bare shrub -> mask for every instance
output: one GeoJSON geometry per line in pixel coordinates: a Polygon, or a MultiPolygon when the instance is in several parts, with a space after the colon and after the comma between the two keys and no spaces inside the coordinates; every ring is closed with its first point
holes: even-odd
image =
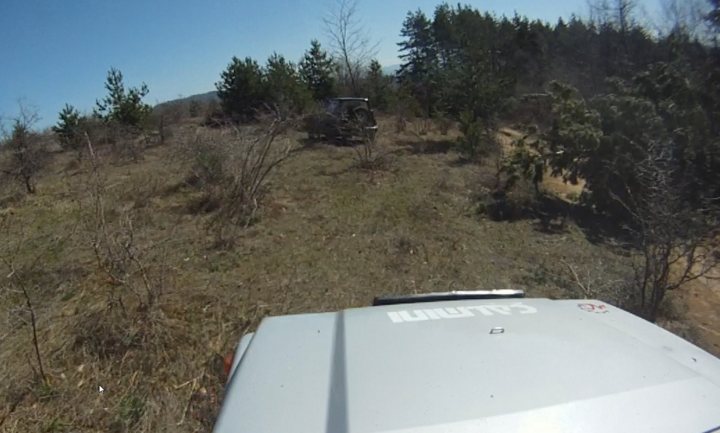
{"type": "Polygon", "coordinates": [[[395,117],[394,127],[396,133],[404,133],[407,127],[407,120],[404,116],[400,115],[396,116],[395,117]]]}
{"type": "Polygon", "coordinates": [[[10,281],[9,287],[6,289],[21,293],[26,311],[29,316],[29,328],[31,332],[31,342],[33,349],[37,371],[32,364],[29,364],[37,376],[42,379],[43,384],[48,382],[43,363],[38,335],[38,328],[36,311],[30,295],[30,288],[26,280],[17,270],[12,262],[7,258],[3,256],[2,261],[10,271],[6,278],[10,281]]]}
{"type": "Polygon", "coordinates": [[[148,142],[148,138],[145,132],[142,128],[132,125],[127,125],[112,121],[107,121],[105,124],[107,137],[113,157],[117,160],[129,160],[136,163],[142,159],[142,154],[148,142]]]}
{"type": "Polygon", "coordinates": [[[204,109],[201,115],[203,118],[202,124],[208,126],[219,126],[221,122],[225,117],[222,111],[222,108],[218,100],[210,100],[205,105],[204,109]]]}
{"type": "Polygon", "coordinates": [[[428,134],[430,130],[432,125],[432,121],[428,118],[421,118],[416,125],[416,131],[419,136],[424,136],[428,134]]]}
{"type": "Polygon", "coordinates": [[[188,114],[191,118],[195,118],[199,116],[200,116],[202,108],[201,105],[200,101],[196,100],[192,100],[188,102],[188,114]]]}
{"type": "Polygon", "coordinates": [[[627,276],[624,270],[618,275],[618,271],[609,263],[601,259],[596,259],[592,263],[584,265],[573,263],[562,258],[560,262],[565,269],[566,280],[570,281],[570,286],[575,286],[578,290],[580,297],[587,299],[596,299],[600,298],[611,301],[615,304],[624,304],[627,300],[627,276]]]}
{"type": "Polygon", "coordinates": [[[7,150],[7,156],[0,167],[0,172],[4,177],[22,184],[28,194],[34,194],[36,190],[36,177],[45,166],[49,158],[43,141],[39,135],[32,129],[40,118],[36,112],[20,104],[19,114],[11,120],[11,131],[2,130],[2,146],[7,150]]]}
{"type": "Polygon", "coordinates": [[[225,178],[224,163],[226,159],[227,147],[221,139],[215,139],[206,133],[204,134],[197,134],[192,142],[185,146],[183,150],[185,156],[191,163],[189,176],[186,178],[186,182],[192,186],[207,187],[221,184],[225,178]]]}
{"type": "Polygon", "coordinates": [[[5,241],[0,249],[0,268],[3,278],[0,279],[0,293],[3,299],[10,302],[12,315],[18,319],[18,324],[26,326],[29,331],[28,346],[32,348],[32,355],[27,356],[28,364],[41,388],[49,386],[48,377],[43,356],[43,346],[40,340],[41,327],[40,322],[41,310],[37,304],[42,302],[41,290],[47,282],[43,277],[48,272],[44,266],[50,257],[58,252],[75,233],[71,232],[63,236],[53,236],[49,241],[44,237],[31,237],[27,228],[35,223],[27,218],[20,219],[5,215],[0,221],[0,231],[5,241]],[[39,249],[37,241],[41,241],[39,249]]]}
{"type": "Polygon", "coordinates": [[[256,221],[259,208],[266,191],[268,177],[275,168],[290,156],[293,145],[287,138],[281,136],[288,126],[286,121],[273,120],[254,130],[247,128],[243,130],[235,126],[229,126],[217,131],[204,131],[198,134],[186,149],[191,162],[191,180],[205,192],[198,210],[208,210],[208,206],[217,209],[208,222],[208,228],[215,233],[218,243],[225,244],[231,242],[238,228],[244,228],[256,221]]]}
{"type": "Polygon", "coordinates": [[[689,203],[685,194],[686,186],[679,182],[681,172],[671,155],[671,147],[660,143],[653,143],[640,163],[634,166],[640,188],[627,188],[628,198],[622,199],[616,195],[612,197],[623,206],[631,218],[631,229],[637,242],[638,252],[633,258],[634,278],[637,311],[648,320],[654,321],[666,293],[676,289],[691,281],[704,277],[711,278],[711,273],[720,262],[713,252],[713,237],[720,222],[717,199],[704,199],[700,206],[689,203]]]}
{"type": "Polygon", "coordinates": [[[131,209],[135,210],[147,208],[151,203],[153,198],[163,193],[163,189],[165,185],[162,178],[152,171],[149,171],[136,174],[125,183],[123,185],[123,190],[118,194],[118,198],[124,202],[131,203],[131,209]]]}
{"type": "Polygon", "coordinates": [[[445,115],[441,113],[436,115],[435,123],[441,135],[446,136],[449,132],[453,125],[453,121],[445,115]]]}
{"type": "Polygon", "coordinates": [[[87,184],[90,207],[84,214],[86,227],[98,267],[106,276],[109,289],[108,295],[108,309],[118,308],[127,316],[126,298],[129,293],[135,303],[135,311],[147,317],[156,305],[165,285],[165,266],[152,270],[146,262],[146,252],[136,243],[136,231],[131,210],[123,208],[114,212],[118,215],[112,220],[106,208],[107,196],[105,176],[102,172],[100,162],[89,139],[87,140],[91,169],[87,184]]]}
{"type": "Polygon", "coordinates": [[[87,143],[86,134],[97,151],[97,148],[111,143],[110,131],[106,124],[101,119],[90,116],[82,118],[80,134],[82,135],[81,140],[83,142],[78,145],[82,152],[87,152],[87,143]]]}
{"type": "Polygon", "coordinates": [[[354,147],[356,155],[356,167],[365,170],[369,170],[373,171],[383,169],[387,167],[387,160],[386,155],[378,151],[376,131],[365,131],[360,144],[354,147]]]}

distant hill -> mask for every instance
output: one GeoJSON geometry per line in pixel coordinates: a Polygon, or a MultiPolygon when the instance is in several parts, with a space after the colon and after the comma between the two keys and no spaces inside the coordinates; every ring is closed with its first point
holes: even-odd
{"type": "Polygon", "coordinates": [[[205,103],[215,101],[220,101],[216,91],[210,91],[205,93],[197,94],[160,103],[155,106],[156,109],[177,104],[186,104],[195,101],[202,103],[205,103]]]}

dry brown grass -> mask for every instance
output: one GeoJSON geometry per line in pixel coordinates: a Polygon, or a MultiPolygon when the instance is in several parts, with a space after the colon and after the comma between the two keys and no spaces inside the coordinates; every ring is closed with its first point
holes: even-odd
{"type": "MultiPolygon", "coordinates": [[[[194,214],[187,207],[204,193],[186,182],[192,166],[177,155],[178,143],[195,134],[196,126],[187,124],[176,127],[166,146],[147,149],[140,163],[117,164],[104,160],[106,217],[114,225],[124,213],[133,215],[134,245],[142,255],[142,263],[153,277],[163,271],[165,282],[151,314],[136,316],[131,295],[125,310],[108,308],[107,293],[118,287],[98,265],[87,236],[73,234],[87,209],[87,164],[65,170],[73,155],[60,155],[42,178],[37,195],[12,202],[4,210],[15,221],[23,221],[24,231],[8,230],[7,242],[0,242],[0,255],[20,245],[13,259],[22,267],[42,252],[42,266],[31,275],[37,307],[39,336],[49,384],[38,384],[27,361],[29,333],[17,316],[18,303],[12,296],[0,296],[0,348],[0,432],[50,431],[179,432],[210,431],[222,392],[222,356],[265,315],[325,311],[367,305],[375,295],[458,289],[523,287],[534,297],[584,297],[560,259],[568,261],[581,276],[601,262],[608,275],[618,272],[625,258],[602,245],[590,243],[574,224],[558,235],[538,232],[531,220],[495,223],[476,215],[478,180],[491,168],[459,163],[449,143],[458,133],[429,130],[420,138],[412,128],[393,133],[393,119],[381,119],[378,146],[394,158],[392,170],[373,172],[353,169],[356,155],[353,148],[323,144],[297,151],[270,176],[265,203],[257,210],[259,222],[238,233],[233,249],[213,249],[214,236],[205,229],[213,212],[194,214]],[[46,248],[56,238],[71,234],[58,248],[46,248]]],[[[288,130],[284,138],[297,141],[302,135],[288,130]]]]}

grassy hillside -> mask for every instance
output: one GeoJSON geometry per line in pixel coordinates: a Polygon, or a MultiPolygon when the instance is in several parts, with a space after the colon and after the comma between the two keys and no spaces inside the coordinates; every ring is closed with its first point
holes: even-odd
{"type": "MultiPolygon", "coordinates": [[[[192,122],[174,126],[166,145],[148,148],[138,163],[117,160],[104,148],[99,148],[97,170],[86,160],[78,164],[70,154],[55,154],[52,164],[38,181],[38,194],[26,197],[7,187],[0,196],[2,276],[11,290],[3,290],[0,301],[3,323],[0,330],[0,431],[114,431],[210,431],[222,394],[222,358],[263,316],[325,311],[369,305],[374,295],[467,289],[524,288],[530,297],[566,298],[592,296],[615,302],[622,298],[617,293],[627,269],[627,252],[601,236],[598,222],[569,217],[549,230],[532,214],[507,222],[494,222],[479,212],[479,197],[496,172],[492,157],[480,164],[465,164],[451,148],[457,132],[419,134],[415,124],[404,132],[394,132],[394,119],[381,119],[379,145],[384,162],[383,170],[359,170],[354,147],[323,143],[306,145],[303,134],[291,130],[279,138],[296,145],[290,157],[269,177],[268,192],[256,223],[241,231],[231,247],[219,248],[206,225],[213,212],[198,211],[202,195],[190,179],[190,164],[182,148],[202,131],[192,122]],[[97,197],[102,198],[104,227],[115,246],[128,249],[132,258],[117,261],[126,267],[127,281],[112,277],[98,264],[97,243],[97,197]],[[38,344],[48,383],[38,380],[29,309],[21,289],[29,294],[37,322],[38,344]],[[592,293],[581,290],[572,271],[581,277],[592,293]],[[144,301],[151,290],[156,299],[151,304],[144,301]]],[[[683,318],[681,301],[669,316],[675,329],[696,338],[709,349],[719,352],[683,318]]],[[[544,188],[565,197],[577,195],[552,178],[544,188]]],[[[506,129],[501,138],[508,145],[514,132],[506,129]]]]}

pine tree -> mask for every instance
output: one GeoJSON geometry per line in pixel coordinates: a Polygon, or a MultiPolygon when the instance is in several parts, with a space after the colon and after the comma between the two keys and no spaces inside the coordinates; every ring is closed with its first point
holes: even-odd
{"type": "Polygon", "coordinates": [[[454,12],[448,4],[443,4],[435,8],[433,20],[431,26],[432,34],[438,55],[441,67],[445,68],[449,67],[454,56],[457,52],[456,34],[457,30],[454,25],[453,20],[454,12]]]}
{"type": "Polygon", "coordinates": [[[256,61],[248,57],[242,60],[234,56],[229,65],[221,74],[221,80],[215,84],[222,108],[224,112],[234,118],[252,118],[267,99],[267,93],[262,70],[256,61]]]}
{"type": "Polygon", "coordinates": [[[65,104],[64,108],[60,111],[58,123],[52,127],[52,129],[58,137],[61,147],[66,150],[71,150],[78,151],[78,158],[81,154],[82,144],[81,117],[79,112],[70,104],[65,104]]]}
{"type": "Polygon", "coordinates": [[[141,100],[149,93],[148,86],[143,82],[140,87],[130,88],[126,90],[123,81],[123,76],[122,72],[115,68],[111,68],[107,75],[105,86],[109,94],[100,101],[96,101],[95,116],[107,121],[113,121],[125,126],[136,127],[140,127],[147,118],[151,111],[151,107],[141,100]]]}
{"type": "Polygon", "coordinates": [[[333,62],[321,47],[320,43],[316,40],[312,40],[310,50],[306,52],[299,64],[299,73],[300,77],[312,94],[313,99],[320,101],[326,99],[335,95],[335,81],[333,77],[333,62]]]}
{"type": "Polygon", "coordinates": [[[287,62],[283,56],[275,53],[269,57],[265,70],[265,81],[268,94],[268,102],[272,103],[277,112],[283,117],[293,113],[298,113],[303,110],[309,98],[308,92],[303,86],[299,78],[294,64],[287,62]]]}
{"type": "Polygon", "coordinates": [[[431,116],[434,110],[434,103],[436,99],[435,84],[438,68],[437,55],[433,40],[431,23],[421,10],[407,13],[401,32],[401,36],[406,39],[398,44],[401,53],[399,57],[403,60],[397,75],[398,81],[403,85],[409,86],[413,95],[420,101],[427,116],[431,116]]]}
{"type": "Polygon", "coordinates": [[[366,90],[370,99],[370,103],[376,108],[380,110],[384,110],[388,107],[390,88],[388,77],[383,74],[381,64],[374,58],[370,63],[368,73],[366,79],[366,90]]]}

